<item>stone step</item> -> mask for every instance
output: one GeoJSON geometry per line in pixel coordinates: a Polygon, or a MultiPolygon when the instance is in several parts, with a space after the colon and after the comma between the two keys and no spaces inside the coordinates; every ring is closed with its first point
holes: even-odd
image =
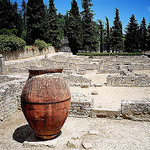
{"type": "Polygon", "coordinates": [[[120,116],[121,112],[121,110],[108,109],[94,108],[93,108],[91,112],[90,118],[91,117],[95,118],[93,117],[104,118],[118,118],[120,116]]]}

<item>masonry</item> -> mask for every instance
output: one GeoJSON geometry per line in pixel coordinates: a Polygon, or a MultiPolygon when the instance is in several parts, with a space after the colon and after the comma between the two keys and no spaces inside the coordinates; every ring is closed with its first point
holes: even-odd
{"type": "Polygon", "coordinates": [[[3,74],[4,72],[4,59],[2,55],[0,53],[0,74],[3,74]]]}

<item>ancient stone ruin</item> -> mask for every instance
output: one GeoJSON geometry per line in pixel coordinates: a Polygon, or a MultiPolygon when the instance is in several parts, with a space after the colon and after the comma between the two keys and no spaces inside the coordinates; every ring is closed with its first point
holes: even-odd
{"type": "MultiPolygon", "coordinates": [[[[103,106],[104,101],[101,101],[101,94],[98,92],[104,91],[103,95],[107,95],[107,90],[109,89],[113,90],[117,87],[131,87],[129,88],[136,87],[147,88],[146,91],[149,90],[150,84],[150,58],[143,56],[98,56],[91,58],[84,56],[76,56],[69,53],[54,53],[41,56],[33,57],[25,59],[13,60],[7,60],[4,64],[4,59],[0,54],[0,92],[0,120],[2,121],[8,117],[19,109],[20,109],[20,97],[22,89],[28,77],[28,69],[35,68],[62,68],[64,72],[60,73],[55,73],[52,75],[65,79],[69,85],[71,89],[72,98],[71,103],[70,112],[70,116],[91,117],[95,117],[122,118],[138,120],[150,120],[149,103],[150,95],[142,95],[147,98],[147,101],[142,101],[142,97],[133,102],[133,98],[129,99],[124,99],[123,97],[119,102],[118,107],[109,107],[106,104],[103,106]],[[134,113],[135,109],[139,109],[142,105],[145,107],[144,111],[140,109],[139,118],[137,113],[134,113]],[[134,103],[134,109],[130,106],[130,103],[134,103]],[[129,100],[127,102],[121,100],[129,100]],[[144,73],[139,73],[141,71],[144,73]],[[132,113],[132,115],[128,115],[132,113]]],[[[113,103],[110,98],[111,106],[113,106],[113,103]]]]}

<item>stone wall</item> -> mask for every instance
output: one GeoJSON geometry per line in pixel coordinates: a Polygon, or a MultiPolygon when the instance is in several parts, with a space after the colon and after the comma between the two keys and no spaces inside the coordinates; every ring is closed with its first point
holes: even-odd
{"type": "Polygon", "coordinates": [[[9,60],[13,60],[25,58],[32,57],[36,56],[43,55],[50,53],[54,53],[55,51],[54,47],[50,46],[49,45],[48,49],[45,49],[41,51],[37,48],[34,48],[34,49],[30,47],[28,48],[23,49],[25,50],[21,50],[9,52],[2,53],[4,52],[0,52],[2,54],[6,61],[9,60]]]}
{"type": "Polygon", "coordinates": [[[10,116],[12,114],[17,111],[20,104],[20,98],[21,92],[26,80],[26,78],[19,79],[19,78],[4,76],[0,76],[0,80],[6,81],[0,84],[0,121],[2,121],[6,118],[10,116]]]}
{"type": "Polygon", "coordinates": [[[0,53],[0,74],[3,74],[4,72],[4,59],[2,55],[0,53]]]}
{"type": "Polygon", "coordinates": [[[125,101],[125,100],[121,102],[121,107],[122,115],[124,119],[129,119],[143,121],[150,121],[150,100],[148,99],[143,99],[145,100],[136,101],[132,100],[128,101],[125,101]]]}
{"type": "Polygon", "coordinates": [[[114,75],[113,77],[113,75],[109,75],[107,78],[107,81],[106,82],[108,86],[121,87],[150,87],[150,77],[146,75],[128,76],[118,76],[114,75]]]}
{"type": "Polygon", "coordinates": [[[93,99],[91,97],[83,95],[84,94],[78,93],[72,93],[71,96],[71,104],[69,114],[69,116],[73,116],[84,117],[89,117],[91,113],[93,106],[93,99]]]}

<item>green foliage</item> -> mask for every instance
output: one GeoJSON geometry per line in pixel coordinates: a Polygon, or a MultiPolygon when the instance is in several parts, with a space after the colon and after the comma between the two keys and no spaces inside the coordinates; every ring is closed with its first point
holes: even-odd
{"type": "Polygon", "coordinates": [[[50,43],[46,44],[49,46],[52,46],[52,44],[50,43]]]}
{"type": "Polygon", "coordinates": [[[22,39],[14,35],[9,36],[7,35],[0,35],[0,51],[4,52],[9,51],[13,51],[22,50],[26,44],[26,42],[22,39]]]}
{"type": "Polygon", "coordinates": [[[42,40],[36,39],[38,40],[35,40],[34,44],[39,50],[43,50],[43,49],[48,47],[48,45],[42,40]]]}
{"type": "Polygon", "coordinates": [[[27,43],[29,44],[33,44],[36,39],[44,40],[45,31],[46,27],[46,26],[45,22],[46,24],[45,17],[46,19],[45,5],[43,4],[43,0],[38,0],[34,1],[32,0],[28,0],[27,7],[27,13],[26,11],[27,19],[27,43]]]}
{"type": "Polygon", "coordinates": [[[140,48],[141,50],[146,51],[147,49],[147,35],[146,22],[144,16],[143,19],[141,22],[139,32],[139,36],[140,48]]]}
{"type": "Polygon", "coordinates": [[[110,34],[109,21],[107,17],[105,17],[106,19],[106,41],[107,51],[109,54],[110,50],[110,34]]]}
{"type": "Polygon", "coordinates": [[[9,34],[10,34],[11,30],[16,30],[16,31],[12,33],[18,36],[21,37],[21,35],[23,28],[23,24],[21,16],[18,13],[18,5],[16,1],[13,5],[9,0],[0,0],[0,30],[6,30],[4,29],[10,30],[9,32],[8,30],[9,34]]]}
{"type": "Polygon", "coordinates": [[[125,51],[130,52],[137,51],[139,47],[139,39],[138,37],[139,35],[138,30],[139,32],[139,27],[137,21],[138,20],[136,20],[134,15],[133,14],[130,18],[130,22],[128,24],[126,28],[125,35],[125,51]]]}
{"type": "Polygon", "coordinates": [[[123,48],[123,37],[122,28],[122,24],[120,20],[119,13],[119,9],[116,8],[115,12],[115,16],[111,32],[111,37],[110,42],[111,40],[111,48],[113,53],[116,49],[117,52],[122,50],[123,48]]]}
{"type": "Polygon", "coordinates": [[[94,5],[90,2],[93,0],[83,0],[81,1],[82,5],[83,11],[81,12],[83,25],[83,49],[87,51],[96,51],[96,49],[98,45],[98,40],[96,35],[95,37],[96,32],[95,29],[95,25],[93,21],[93,17],[94,15],[92,9],[91,11],[91,7],[94,5]]]}
{"type": "Polygon", "coordinates": [[[142,53],[140,52],[135,52],[133,53],[77,53],[77,55],[82,56],[91,56],[89,57],[96,56],[131,56],[142,55],[142,53]]]}
{"type": "Polygon", "coordinates": [[[70,9],[69,14],[66,21],[67,33],[68,38],[69,42],[69,47],[70,45],[71,50],[73,53],[74,54],[78,53],[78,50],[82,49],[83,36],[82,35],[82,24],[80,15],[79,8],[77,4],[76,0],[73,0],[71,4],[71,11],[70,9]]]}
{"type": "Polygon", "coordinates": [[[150,22],[147,28],[147,50],[150,50],[150,22]]]}
{"type": "Polygon", "coordinates": [[[57,10],[55,7],[54,0],[50,0],[49,3],[48,18],[47,23],[48,21],[48,25],[47,29],[48,29],[46,34],[47,36],[46,42],[48,43],[52,43],[52,45],[56,48],[60,48],[61,46],[61,42],[59,30],[59,26],[58,26],[59,24],[56,12],[57,10]]]}

